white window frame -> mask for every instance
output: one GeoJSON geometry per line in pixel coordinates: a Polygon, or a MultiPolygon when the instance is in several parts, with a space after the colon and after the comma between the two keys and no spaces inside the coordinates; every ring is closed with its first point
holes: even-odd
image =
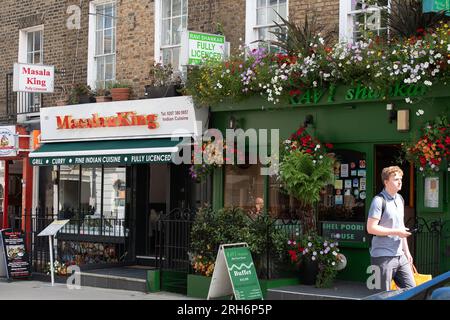
{"type": "MultiPolygon", "coordinates": [[[[257,0],[246,0],[246,5],[245,34],[245,45],[250,49],[254,49],[258,47],[258,43],[251,43],[258,40],[258,29],[264,27],[270,27],[275,26],[275,24],[257,25],[257,0]]],[[[289,20],[289,0],[286,0],[286,19],[289,20]]]]}
{"type": "MultiPolygon", "coordinates": [[[[358,13],[371,12],[380,10],[385,9],[390,10],[391,6],[390,0],[388,0],[388,7],[379,7],[379,9],[370,8],[363,10],[352,10],[352,0],[340,0],[339,17],[339,42],[349,42],[351,43],[355,41],[354,36],[354,24],[353,15],[358,13]]],[[[389,28],[386,29],[389,35],[389,28]]]]}
{"type": "MultiPolygon", "coordinates": [[[[163,59],[161,47],[162,43],[161,35],[162,25],[162,0],[155,0],[154,17],[154,61],[157,63],[162,63],[163,59]]],[[[186,26],[186,30],[188,30],[189,12],[189,2],[188,3],[186,15],[187,21],[186,26]]],[[[169,46],[175,48],[180,47],[181,49],[181,41],[179,45],[175,45],[169,46]]],[[[175,69],[179,67],[181,72],[181,66],[171,66],[175,69]]],[[[180,61],[181,59],[181,52],[180,50],[180,61]]],[[[165,48],[170,48],[167,45],[165,48]]],[[[185,1],[190,1],[186,0],[185,1]]]]}
{"type": "MultiPolygon", "coordinates": [[[[116,18],[117,16],[117,5],[116,0],[96,0],[89,3],[88,43],[88,49],[87,72],[87,83],[94,91],[96,88],[96,82],[97,78],[96,73],[95,53],[96,47],[96,7],[100,5],[109,4],[114,4],[116,8],[116,18]]],[[[115,31],[116,33],[114,39],[116,43],[114,46],[116,50],[115,54],[116,58],[115,63],[117,67],[117,23],[116,25],[115,31]]],[[[117,71],[116,66],[114,71],[117,71]]]]}

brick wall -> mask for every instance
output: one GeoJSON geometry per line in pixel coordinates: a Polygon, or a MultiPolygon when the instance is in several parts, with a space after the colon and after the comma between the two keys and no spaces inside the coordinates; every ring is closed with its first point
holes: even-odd
{"type": "Polygon", "coordinates": [[[44,64],[54,65],[57,70],[66,69],[66,76],[57,75],[55,79],[55,94],[44,94],[44,106],[54,105],[61,92],[58,87],[71,83],[73,77],[76,82],[86,82],[87,40],[88,10],[88,0],[83,1],[81,27],[80,31],[67,29],[66,20],[69,16],[66,12],[68,6],[72,4],[80,5],[80,0],[47,0],[43,1],[27,0],[20,1],[10,0],[3,0],[0,5],[0,49],[2,53],[0,60],[0,114],[4,115],[6,111],[6,73],[12,72],[13,64],[18,61],[19,29],[44,24],[43,42],[44,64]],[[74,56],[77,51],[78,59],[74,56]],[[76,49],[78,42],[78,51],[76,49]]]}
{"type": "MultiPolygon", "coordinates": [[[[19,29],[43,23],[44,27],[44,63],[66,71],[65,77],[57,75],[55,81],[56,93],[44,95],[44,106],[55,105],[56,100],[61,96],[58,87],[72,83],[87,83],[87,65],[89,4],[88,0],[82,0],[81,30],[67,30],[66,22],[69,16],[66,12],[68,5],[79,5],[81,0],[21,0],[1,0],[0,8],[0,50],[2,54],[0,58],[0,115],[5,114],[6,104],[6,73],[12,71],[13,63],[17,61],[18,51],[19,29]]],[[[148,73],[154,58],[154,9],[156,0],[117,0],[117,53],[116,76],[117,80],[129,80],[133,85],[133,98],[143,96],[144,86],[148,81],[148,73]]],[[[217,24],[221,24],[227,39],[231,44],[232,52],[235,52],[245,35],[245,0],[189,0],[188,29],[203,32],[213,33],[217,31],[217,24]]],[[[339,0],[289,0],[289,9],[290,21],[303,22],[306,11],[310,14],[314,12],[318,15],[318,22],[326,25],[328,29],[337,29],[339,21],[339,0]]]]}

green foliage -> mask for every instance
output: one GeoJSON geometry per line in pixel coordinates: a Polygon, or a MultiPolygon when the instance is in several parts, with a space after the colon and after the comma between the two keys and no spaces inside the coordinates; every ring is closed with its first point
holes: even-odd
{"type": "Polygon", "coordinates": [[[310,206],[320,200],[320,190],[328,184],[333,179],[333,173],[334,159],[327,156],[320,161],[313,160],[312,156],[304,153],[296,149],[289,154],[285,155],[280,165],[280,177],[287,191],[305,205],[310,206]]]}
{"type": "Polygon", "coordinates": [[[191,230],[190,257],[194,270],[204,275],[211,276],[218,249],[220,245],[225,244],[246,242],[255,260],[255,264],[259,273],[264,268],[265,258],[268,255],[281,261],[286,254],[287,235],[281,230],[276,228],[274,220],[272,218],[264,216],[258,217],[254,222],[241,208],[225,208],[215,211],[210,206],[199,209],[191,230]]]}
{"type": "Polygon", "coordinates": [[[119,80],[112,82],[108,84],[108,88],[110,89],[115,88],[132,88],[132,86],[129,82],[125,81],[117,81],[119,80]]]}

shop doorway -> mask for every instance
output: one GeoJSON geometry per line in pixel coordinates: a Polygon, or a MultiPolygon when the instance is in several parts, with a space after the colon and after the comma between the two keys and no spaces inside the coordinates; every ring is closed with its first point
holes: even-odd
{"type": "MultiPolygon", "coordinates": [[[[381,180],[381,173],[383,168],[391,166],[399,166],[404,173],[402,181],[402,189],[400,193],[403,197],[405,201],[405,225],[410,228],[414,226],[416,217],[415,202],[415,188],[414,184],[415,178],[414,168],[409,162],[405,161],[399,164],[402,157],[401,145],[377,145],[375,148],[376,159],[375,164],[375,189],[374,193],[377,194],[382,191],[384,186],[381,180]]],[[[409,247],[411,252],[414,252],[414,237],[410,236],[408,240],[409,247]]]]}
{"type": "Polygon", "coordinates": [[[21,229],[22,215],[22,167],[23,165],[22,160],[15,160],[9,162],[9,176],[4,178],[8,180],[8,219],[9,227],[15,229],[21,229]]]}

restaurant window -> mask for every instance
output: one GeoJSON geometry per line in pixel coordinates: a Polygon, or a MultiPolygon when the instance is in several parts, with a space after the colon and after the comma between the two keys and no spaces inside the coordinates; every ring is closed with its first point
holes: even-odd
{"type": "Polygon", "coordinates": [[[126,174],[126,167],[105,167],[104,170],[103,198],[103,215],[105,219],[118,219],[122,220],[125,219],[126,174]]]}
{"type": "Polygon", "coordinates": [[[158,12],[158,7],[156,11],[159,17],[159,22],[157,19],[158,26],[155,30],[160,30],[159,47],[156,52],[160,52],[160,56],[154,60],[161,61],[164,65],[171,64],[176,70],[179,66],[181,43],[181,36],[183,31],[187,30],[188,6],[188,0],[160,0],[159,15],[158,12]]]}
{"type": "Polygon", "coordinates": [[[281,24],[282,22],[279,15],[285,19],[288,19],[288,0],[250,0],[246,2],[247,7],[246,10],[247,13],[246,18],[246,44],[251,47],[264,46],[268,47],[273,50],[277,50],[275,46],[271,45],[271,41],[275,41],[277,37],[270,31],[275,31],[279,32],[282,31],[274,22],[281,24]]]}
{"type": "Polygon", "coordinates": [[[64,165],[59,167],[59,211],[61,219],[69,219],[78,217],[80,196],[79,194],[80,188],[80,166],[68,166],[64,165]]]}
{"type": "Polygon", "coordinates": [[[253,210],[256,198],[264,198],[264,176],[260,173],[261,166],[259,165],[238,166],[234,165],[225,165],[225,188],[224,201],[225,207],[240,207],[246,211],[253,210]]]}
{"type": "Polygon", "coordinates": [[[301,205],[299,201],[294,197],[290,195],[285,191],[283,190],[281,182],[277,176],[271,176],[269,179],[269,204],[268,211],[271,216],[278,219],[284,219],[297,220],[300,216],[301,205]]]}
{"type": "Polygon", "coordinates": [[[337,160],[334,170],[334,181],[321,190],[321,194],[320,201],[318,205],[320,221],[344,221],[361,222],[365,221],[365,205],[367,188],[366,169],[366,158],[365,153],[351,150],[334,150],[337,160]]]}
{"type": "Polygon", "coordinates": [[[90,215],[93,218],[100,218],[102,210],[101,203],[102,177],[102,167],[82,167],[81,178],[80,210],[86,215],[90,215]]]}
{"type": "Polygon", "coordinates": [[[345,42],[355,42],[371,36],[385,37],[388,35],[387,16],[390,9],[390,0],[379,0],[375,1],[367,0],[340,0],[340,41],[345,42]]]}

